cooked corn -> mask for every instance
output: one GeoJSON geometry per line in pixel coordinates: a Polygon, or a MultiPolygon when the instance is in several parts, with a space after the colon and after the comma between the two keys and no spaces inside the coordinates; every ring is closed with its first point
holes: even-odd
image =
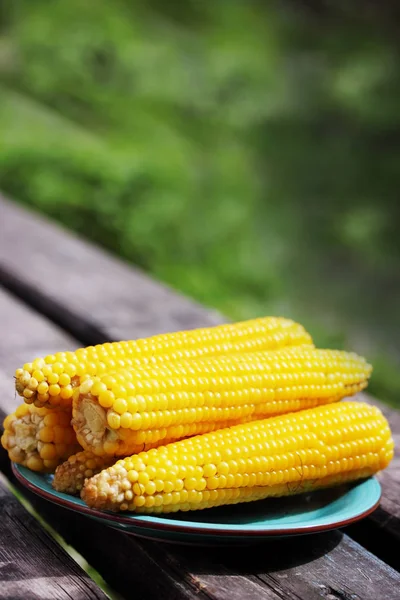
{"type": "Polygon", "coordinates": [[[56,466],[80,449],[75,433],[71,425],[71,410],[39,408],[24,403],[17,408],[15,412],[5,418],[4,423],[4,432],[1,438],[2,445],[8,452],[10,460],[27,467],[33,471],[46,472],[51,472],[55,470],[56,466]]]}
{"type": "Polygon", "coordinates": [[[48,405],[64,405],[70,403],[74,387],[80,384],[82,376],[87,375],[94,376],[122,366],[131,367],[144,362],[152,363],[162,361],[177,360],[202,356],[210,356],[233,352],[244,352],[265,349],[273,349],[293,345],[312,344],[311,338],[302,326],[288,319],[272,317],[267,317],[253,320],[207,328],[159,335],[138,340],[117,342],[79,349],[75,352],[61,352],[26,364],[16,371],[16,389],[28,404],[34,402],[37,406],[48,405]]]}
{"type": "Polygon", "coordinates": [[[303,409],[334,401],[353,394],[366,387],[371,368],[362,357],[341,351],[319,350],[305,346],[291,349],[224,356],[118,370],[96,378],[88,378],[74,391],[73,412],[73,424],[78,440],[82,446],[98,455],[126,456],[137,451],[143,443],[164,443],[246,421],[303,409]]]}
{"type": "Polygon", "coordinates": [[[27,403],[34,403],[38,406],[47,406],[70,405],[74,388],[80,384],[83,375],[95,376],[120,367],[133,367],[138,364],[170,361],[235,352],[243,352],[279,348],[293,345],[312,344],[311,337],[301,325],[288,319],[275,317],[266,317],[247,321],[205,328],[158,335],[153,337],[130,341],[124,341],[82,348],[74,352],[63,352],[36,359],[20,368],[15,373],[17,391],[27,403]]]}
{"type": "Polygon", "coordinates": [[[217,431],[177,442],[121,460],[114,465],[87,480],[81,495],[88,506],[102,510],[155,513],[201,509],[227,504],[252,501],[272,496],[290,495],[368,477],[387,467],[393,456],[393,442],[388,423],[377,407],[358,402],[345,402],[319,407],[217,431]]]}

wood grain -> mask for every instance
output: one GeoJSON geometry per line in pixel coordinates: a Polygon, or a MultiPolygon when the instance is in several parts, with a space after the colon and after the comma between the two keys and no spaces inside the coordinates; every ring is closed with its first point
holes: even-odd
{"type": "Polygon", "coordinates": [[[201,306],[151,279],[138,270],[37,215],[10,202],[0,196],[0,282],[27,298],[36,308],[73,333],[76,338],[90,344],[106,341],[141,337],[163,332],[214,324],[223,320],[222,316],[201,306]]]}
{"type": "Polygon", "coordinates": [[[43,356],[58,351],[62,348],[66,350],[74,350],[79,346],[78,342],[46,319],[35,312],[10,294],[0,287],[0,384],[1,406],[5,412],[11,412],[23,400],[18,396],[16,396],[13,376],[16,368],[36,357],[43,356]]]}
{"type": "Polygon", "coordinates": [[[11,600],[34,600],[63,600],[80,600],[107,599],[102,591],[89,577],[44,530],[39,524],[23,507],[7,487],[5,480],[0,472],[0,504],[1,508],[0,531],[0,598],[11,600]]]}
{"type": "MultiPolygon", "coordinates": [[[[200,548],[139,540],[58,507],[24,491],[38,512],[99,571],[109,584],[126,598],[160,598],[179,600],[195,598],[202,600],[278,600],[287,599],[305,600],[330,599],[375,600],[380,597],[390,600],[395,600],[394,591],[400,583],[400,575],[340,531],[271,542],[253,547],[200,548]]],[[[41,346],[52,343],[61,332],[40,316],[20,305],[15,309],[15,298],[3,293],[2,303],[3,325],[9,321],[5,316],[17,310],[24,312],[13,322],[14,334],[8,341],[13,347],[2,353],[0,370],[12,371],[15,366],[13,362],[25,353],[24,344],[19,343],[20,337],[26,330],[33,332],[30,349],[36,355],[34,339],[40,340],[41,346]]],[[[4,450],[0,455],[0,470],[9,473],[9,465],[4,450]]],[[[4,400],[0,395],[0,411],[4,400]]],[[[68,338],[72,346],[74,341],[68,338]]]]}

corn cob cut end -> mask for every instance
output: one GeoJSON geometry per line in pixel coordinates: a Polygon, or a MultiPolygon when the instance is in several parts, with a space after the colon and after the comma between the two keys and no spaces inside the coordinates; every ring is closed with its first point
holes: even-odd
{"type": "Polygon", "coordinates": [[[4,423],[4,432],[1,438],[2,446],[7,450],[10,460],[37,472],[53,472],[58,464],[76,452],[79,448],[74,431],[70,424],[71,416],[71,410],[67,410],[40,408],[24,403],[17,408],[15,412],[5,418],[4,423]]]}
{"type": "Polygon", "coordinates": [[[24,400],[28,404],[34,404],[38,407],[56,407],[65,408],[71,405],[73,390],[75,386],[79,384],[79,374],[82,374],[85,368],[85,364],[80,363],[77,354],[72,352],[60,352],[55,355],[49,355],[44,358],[37,358],[31,363],[24,364],[22,368],[18,368],[15,373],[15,388],[17,392],[24,400]]]}
{"type": "Polygon", "coordinates": [[[86,479],[91,477],[98,473],[102,470],[112,465],[117,459],[113,457],[99,457],[88,451],[81,451],[67,458],[68,460],[57,466],[52,483],[53,488],[57,491],[73,495],[77,495],[81,490],[86,479]]]}
{"type": "Polygon", "coordinates": [[[100,457],[105,456],[117,457],[140,453],[178,440],[223,428],[232,426],[250,419],[244,418],[217,422],[213,421],[201,422],[194,422],[183,425],[179,425],[149,429],[145,431],[133,431],[122,428],[115,430],[110,426],[107,411],[98,404],[94,398],[88,394],[75,397],[72,422],[78,441],[83,448],[100,457]]]}
{"type": "Polygon", "coordinates": [[[194,510],[276,496],[291,495],[365,478],[387,467],[392,459],[394,445],[388,423],[378,408],[363,403],[346,401],[242,425],[177,442],[121,460],[85,482],[81,495],[82,499],[91,507],[103,510],[152,513],[194,510]]]}

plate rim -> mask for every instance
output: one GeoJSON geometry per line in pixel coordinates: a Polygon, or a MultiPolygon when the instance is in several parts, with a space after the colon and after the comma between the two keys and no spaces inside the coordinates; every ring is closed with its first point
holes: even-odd
{"type": "MultiPolygon", "coordinates": [[[[229,525],[219,528],[201,523],[197,526],[192,522],[180,522],[175,520],[165,521],[158,521],[159,516],[147,515],[137,515],[133,514],[126,516],[120,513],[115,513],[93,509],[83,504],[77,504],[66,497],[61,496],[59,492],[55,495],[40,487],[24,476],[22,469],[29,471],[27,468],[12,462],[11,465],[13,473],[19,483],[35,494],[55,504],[81,514],[87,515],[108,525],[123,531],[128,526],[137,528],[150,529],[179,534],[213,535],[217,536],[236,537],[240,535],[256,538],[263,537],[283,536],[322,532],[347,526],[366,517],[376,510],[380,503],[382,495],[382,489],[380,483],[376,477],[372,476],[359,481],[359,485],[368,484],[373,486],[372,490],[376,495],[372,504],[362,511],[349,517],[334,521],[312,525],[307,524],[268,529],[260,527],[256,529],[249,526],[245,529],[240,525],[229,525]],[[117,526],[124,525],[123,529],[117,526]]],[[[44,475],[39,473],[31,472],[38,476],[44,475]]],[[[131,533],[127,528],[126,533],[131,533]]]]}

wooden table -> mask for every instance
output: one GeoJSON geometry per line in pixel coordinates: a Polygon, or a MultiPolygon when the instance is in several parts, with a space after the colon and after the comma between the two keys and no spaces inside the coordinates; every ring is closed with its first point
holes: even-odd
{"type": "MultiPolygon", "coordinates": [[[[15,485],[4,450],[0,456],[0,599],[86,599],[107,597],[100,588],[62,548],[48,530],[47,524],[89,562],[122,598],[148,599],[261,600],[381,600],[400,599],[399,550],[400,526],[400,473],[398,453],[388,470],[380,475],[383,491],[381,505],[371,516],[346,529],[264,543],[251,548],[207,549],[141,540],[102,526],[21,490],[35,512],[33,516],[16,498],[8,486],[15,485]]],[[[218,323],[224,319],[218,313],[204,308],[150,279],[137,270],[31,212],[0,197],[0,417],[20,403],[13,393],[13,373],[16,367],[37,356],[109,340],[135,338],[157,333],[218,323]]],[[[383,407],[389,419],[398,445],[400,430],[400,413],[383,407]]]]}

